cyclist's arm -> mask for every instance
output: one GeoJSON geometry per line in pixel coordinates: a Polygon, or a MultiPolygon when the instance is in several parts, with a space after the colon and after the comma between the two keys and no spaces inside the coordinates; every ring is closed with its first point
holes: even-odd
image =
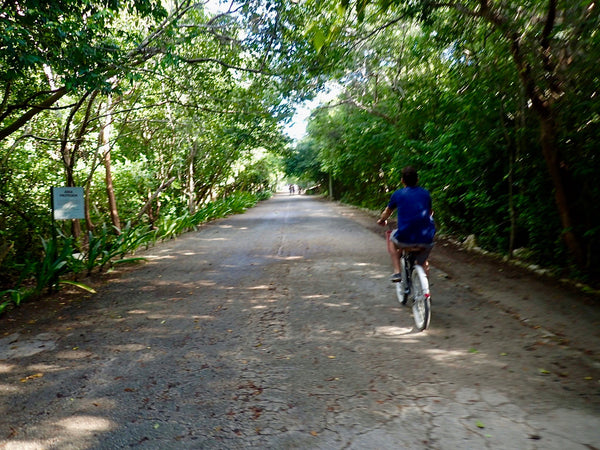
{"type": "Polygon", "coordinates": [[[392,215],[393,211],[388,205],[381,214],[381,215],[377,222],[380,225],[385,225],[386,222],[388,218],[392,215]]]}

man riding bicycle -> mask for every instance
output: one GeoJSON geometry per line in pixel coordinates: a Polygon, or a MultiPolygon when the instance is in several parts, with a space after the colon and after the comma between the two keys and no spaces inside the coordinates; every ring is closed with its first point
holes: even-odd
{"type": "Polygon", "coordinates": [[[402,182],[405,187],[397,190],[393,193],[388,204],[377,221],[379,225],[384,226],[394,210],[398,209],[398,224],[396,229],[392,231],[390,238],[394,245],[393,251],[390,252],[395,273],[390,279],[394,282],[400,282],[402,277],[400,260],[403,248],[421,248],[416,254],[416,262],[428,272],[428,257],[433,246],[433,239],[436,231],[433,219],[432,204],[430,193],[424,188],[417,186],[418,180],[417,171],[409,165],[402,170],[402,182]]]}

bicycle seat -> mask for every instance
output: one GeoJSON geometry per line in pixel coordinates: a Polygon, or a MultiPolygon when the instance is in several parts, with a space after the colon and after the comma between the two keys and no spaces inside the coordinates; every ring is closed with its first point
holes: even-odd
{"type": "Polygon", "coordinates": [[[403,247],[403,251],[404,250],[408,252],[418,252],[423,250],[427,247],[421,246],[411,246],[409,247],[403,247]]]}

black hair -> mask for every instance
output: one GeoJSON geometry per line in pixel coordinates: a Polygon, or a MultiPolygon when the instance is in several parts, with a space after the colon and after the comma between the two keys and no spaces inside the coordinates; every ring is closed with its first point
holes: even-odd
{"type": "Polygon", "coordinates": [[[416,186],[418,182],[418,174],[416,170],[416,169],[411,166],[406,166],[402,171],[402,178],[405,185],[411,187],[416,186]]]}

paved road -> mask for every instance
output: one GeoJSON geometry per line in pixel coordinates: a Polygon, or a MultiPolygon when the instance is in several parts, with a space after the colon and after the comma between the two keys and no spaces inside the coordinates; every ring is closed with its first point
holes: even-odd
{"type": "MultiPolygon", "coordinates": [[[[307,197],[280,195],[241,215],[228,218],[146,251],[149,263],[114,280],[92,298],[73,303],[48,316],[36,318],[0,339],[0,449],[239,449],[600,449],[600,371],[595,359],[600,347],[595,333],[584,347],[524,321],[515,309],[508,309],[473,290],[468,281],[449,274],[452,263],[437,253],[440,264],[431,271],[434,306],[431,330],[415,333],[409,310],[398,305],[389,278],[390,266],[382,237],[363,227],[365,216],[360,212],[307,197]]],[[[580,318],[581,326],[598,331],[595,313],[580,318]]],[[[502,278],[505,287],[526,282],[522,278],[502,278]]]]}

